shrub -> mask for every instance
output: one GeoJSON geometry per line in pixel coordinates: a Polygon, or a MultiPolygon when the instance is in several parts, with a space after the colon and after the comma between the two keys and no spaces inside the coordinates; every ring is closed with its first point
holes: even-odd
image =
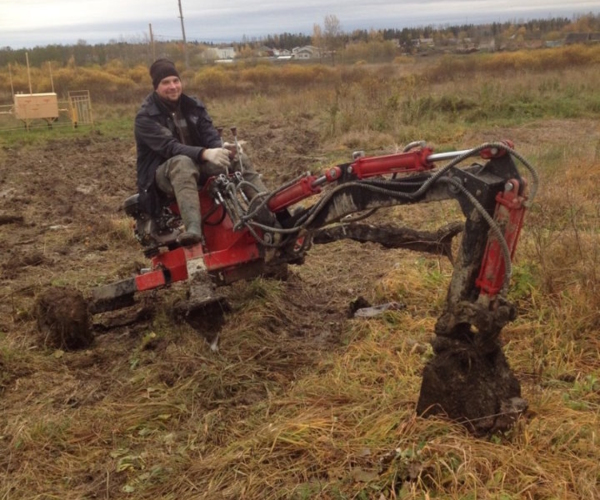
{"type": "Polygon", "coordinates": [[[136,83],[140,85],[150,85],[150,81],[149,70],[145,65],[138,65],[133,68],[128,69],[126,73],[128,78],[129,78],[136,83]]]}
{"type": "Polygon", "coordinates": [[[213,97],[227,93],[235,92],[236,88],[235,81],[231,71],[227,71],[223,66],[210,66],[198,71],[193,78],[192,85],[199,88],[202,94],[208,96],[213,97]]]}
{"type": "Polygon", "coordinates": [[[54,78],[56,89],[64,96],[70,90],[89,90],[95,99],[106,101],[111,100],[121,102],[131,99],[132,95],[132,91],[138,89],[137,84],[133,81],[125,76],[118,76],[108,72],[99,67],[94,67],[90,68],[62,68],[56,72],[54,78]]]}
{"type": "Polygon", "coordinates": [[[461,77],[484,73],[495,75],[503,75],[509,72],[542,72],[552,70],[562,70],[573,67],[594,65],[600,62],[600,46],[575,45],[559,48],[552,48],[529,51],[506,52],[490,54],[477,54],[465,56],[447,55],[425,72],[428,79],[433,82],[451,81],[461,77]]]}

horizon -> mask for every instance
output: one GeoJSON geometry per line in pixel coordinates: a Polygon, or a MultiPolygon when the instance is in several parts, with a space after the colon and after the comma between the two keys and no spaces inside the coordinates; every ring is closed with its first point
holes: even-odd
{"type": "MultiPolygon", "coordinates": [[[[314,24],[322,25],[326,15],[333,14],[339,19],[341,30],[346,33],[356,30],[375,30],[431,27],[439,28],[450,25],[474,25],[512,22],[516,23],[555,18],[575,19],[589,14],[600,15],[600,5],[586,0],[574,0],[568,8],[559,0],[534,1],[525,6],[514,0],[505,1],[513,8],[498,8],[496,3],[488,0],[479,0],[477,12],[472,8],[473,0],[446,2],[434,0],[418,3],[413,0],[374,0],[366,7],[357,0],[347,0],[345,7],[337,0],[295,2],[291,0],[285,8],[246,2],[242,11],[237,0],[224,0],[218,8],[203,10],[182,4],[183,19],[187,42],[221,43],[237,43],[247,40],[257,40],[284,33],[312,35],[314,24]]],[[[159,42],[182,40],[182,30],[178,7],[175,2],[167,8],[164,3],[157,0],[146,0],[150,13],[147,20],[140,21],[138,12],[129,10],[141,0],[131,0],[125,10],[109,6],[118,5],[115,0],[94,1],[81,6],[78,0],[0,0],[0,48],[19,50],[52,45],[74,45],[84,42],[90,45],[123,42],[148,43],[151,24],[154,39],[159,42]],[[2,12],[10,4],[16,6],[12,10],[2,12]],[[120,12],[107,17],[106,11],[120,12]]]]}

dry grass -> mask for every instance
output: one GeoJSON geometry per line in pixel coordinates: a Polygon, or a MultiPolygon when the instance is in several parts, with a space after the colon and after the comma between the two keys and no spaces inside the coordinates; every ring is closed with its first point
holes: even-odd
{"type": "Polygon", "coordinates": [[[428,79],[436,81],[445,81],[451,79],[462,79],[476,75],[484,74],[494,76],[517,75],[521,73],[545,73],[555,71],[570,70],[577,68],[593,66],[600,62],[600,47],[593,45],[573,45],[553,49],[523,50],[512,52],[503,52],[477,55],[476,57],[464,57],[446,56],[438,63],[429,68],[426,72],[428,79]]]}
{"type": "MultiPolygon", "coordinates": [[[[340,243],[315,249],[287,283],[260,280],[236,285],[227,292],[234,308],[223,331],[220,354],[213,354],[194,331],[169,319],[168,308],[184,290],[179,287],[153,297],[159,313],[150,324],[99,334],[90,351],[70,353],[43,351],[31,334],[35,327],[27,308],[34,294],[15,288],[2,299],[0,335],[0,471],[0,499],[314,499],[595,499],[600,489],[598,438],[600,406],[599,273],[600,132],[596,120],[519,120],[512,123],[480,122],[475,128],[463,120],[468,110],[457,110],[458,124],[422,115],[422,124],[406,124],[403,90],[420,93],[417,80],[405,80],[400,90],[374,77],[359,84],[294,92],[277,99],[262,97],[215,101],[215,114],[272,135],[264,142],[255,141],[255,153],[267,168],[300,156],[319,166],[348,148],[389,149],[413,139],[429,138],[442,147],[471,146],[492,138],[513,137],[519,150],[540,168],[542,185],[519,246],[511,295],[519,310],[519,318],[502,332],[507,356],[520,381],[531,411],[509,433],[484,439],[471,437],[462,427],[440,419],[419,419],[414,414],[422,368],[432,354],[429,342],[452,270],[447,261],[402,251],[386,251],[370,245],[340,243]],[[346,306],[359,294],[374,302],[400,301],[407,307],[371,320],[345,319],[346,306]],[[305,128],[315,128],[318,141],[307,151],[294,151],[290,134],[300,134],[305,128]]],[[[26,275],[33,291],[48,283],[85,286],[130,272],[139,258],[122,215],[113,213],[91,233],[78,219],[63,233],[46,232],[43,248],[49,260],[66,241],[78,251],[26,275]],[[109,242],[106,253],[83,252],[109,242]]],[[[391,210],[393,222],[422,227],[438,226],[459,214],[444,204],[391,210]]],[[[464,82],[463,99],[485,90],[482,83],[464,82]]],[[[453,81],[437,89],[459,97],[460,86],[453,81]]],[[[526,82],[553,80],[556,73],[524,77],[526,82]]],[[[508,92],[510,78],[493,84],[498,92],[508,92]]],[[[107,199],[114,185],[100,187],[107,199]]],[[[594,73],[594,68],[580,72],[579,79],[594,73]]],[[[578,81],[575,70],[567,75],[571,83],[578,81]]]]}

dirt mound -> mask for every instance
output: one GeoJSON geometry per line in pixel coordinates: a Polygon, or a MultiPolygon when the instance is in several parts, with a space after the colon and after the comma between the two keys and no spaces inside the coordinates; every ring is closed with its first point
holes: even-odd
{"type": "Polygon", "coordinates": [[[490,352],[483,352],[473,344],[438,337],[434,343],[434,349],[437,355],[425,366],[418,405],[417,413],[424,416],[443,415],[463,423],[472,431],[478,434],[508,430],[527,404],[521,397],[520,384],[512,372],[499,344],[490,352]],[[512,406],[516,407],[513,411],[509,411],[512,406]]]}
{"type": "Polygon", "coordinates": [[[47,289],[36,299],[35,311],[38,327],[43,336],[43,341],[46,346],[66,350],[74,350],[88,348],[92,343],[94,338],[90,328],[90,323],[87,302],[81,293],[73,289],[56,287],[47,289]]]}

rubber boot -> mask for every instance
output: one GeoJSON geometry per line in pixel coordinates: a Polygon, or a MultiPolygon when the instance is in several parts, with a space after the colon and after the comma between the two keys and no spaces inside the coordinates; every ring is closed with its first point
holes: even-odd
{"type": "Polygon", "coordinates": [[[177,238],[177,242],[183,246],[187,246],[200,243],[202,239],[200,205],[198,191],[195,179],[189,178],[180,180],[176,178],[172,180],[175,195],[182,219],[186,230],[177,238]]]}

